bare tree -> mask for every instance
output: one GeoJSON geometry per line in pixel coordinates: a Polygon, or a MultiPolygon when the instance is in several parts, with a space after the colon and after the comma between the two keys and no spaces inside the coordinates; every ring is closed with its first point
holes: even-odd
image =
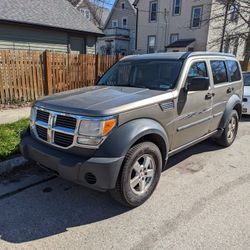
{"type": "Polygon", "coordinates": [[[67,0],[75,7],[81,7],[81,5],[84,5],[89,10],[91,14],[92,20],[97,26],[102,27],[103,25],[103,16],[105,8],[109,7],[110,8],[112,6],[113,2],[112,0],[67,0]]]}
{"type": "Polygon", "coordinates": [[[82,0],[68,0],[74,7],[78,5],[81,1],[82,0]]]}
{"type": "Polygon", "coordinates": [[[213,4],[214,4],[214,9],[212,10],[212,14],[209,20],[204,20],[205,22],[209,21],[210,25],[211,25],[214,32],[218,35],[210,42],[212,46],[219,46],[219,49],[221,52],[233,44],[236,48],[238,45],[245,46],[243,69],[246,70],[249,62],[250,54],[250,0],[215,0],[213,4]]]}

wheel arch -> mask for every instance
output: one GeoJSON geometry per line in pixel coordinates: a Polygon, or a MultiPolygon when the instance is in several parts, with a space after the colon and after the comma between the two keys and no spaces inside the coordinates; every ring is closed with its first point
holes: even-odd
{"type": "Polygon", "coordinates": [[[164,162],[167,157],[169,147],[169,143],[168,136],[165,130],[162,125],[158,122],[152,119],[142,118],[144,119],[138,119],[130,121],[116,128],[112,133],[105,141],[98,152],[101,154],[109,155],[111,157],[118,157],[125,156],[129,149],[134,145],[147,140],[156,144],[159,148],[161,152],[164,162]]]}
{"type": "Polygon", "coordinates": [[[242,112],[242,102],[239,96],[238,95],[234,95],[232,96],[231,96],[228,102],[227,102],[225,110],[220,123],[219,127],[220,129],[224,129],[226,127],[228,120],[228,118],[233,110],[236,110],[238,114],[239,118],[241,118],[242,112]]]}

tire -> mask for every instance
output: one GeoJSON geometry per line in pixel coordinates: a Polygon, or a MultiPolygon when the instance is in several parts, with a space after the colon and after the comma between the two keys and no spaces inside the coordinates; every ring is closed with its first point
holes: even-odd
{"type": "Polygon", "coordinates": [[[162,157],[161,153],[159,149],[154,143],[148,142],[143,142],[134,146],[130,149],[126,155],[116,184],[116,188],[110,191],[112,197],[117,201],[126,206],[133,208],[141,205],[151,196],[155,189],[159,181],[162,169],[162,157]]]}
{"type": "Polygon", "coordinates": [[[230,115],[226,126],[221,136],[220,137],[215,139],[215,142],[219,145],[224,147],[228,147],[232,145],[237,135],[239,123],[239,118],[238,114],[236,110],[233,110],[230,115]]]}

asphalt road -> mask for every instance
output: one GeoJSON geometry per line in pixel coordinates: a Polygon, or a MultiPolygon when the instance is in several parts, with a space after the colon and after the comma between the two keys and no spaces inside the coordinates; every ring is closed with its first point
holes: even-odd
{"type": "Polygon", "coordinates": [[[33,167],[17,173],[13,176],[5,177],[0,180],[0,249],[119,249],[233,249],[250,249],[250,122],[245,119],[240,125],[239,135],[233,146],[224,150],[208,141],[193,147],[171,158],[168,167],[163,173],[159,185],[154,194],[144,205],[132,210],[127,209],[112,201],[108,194],[96,192],[51,176],[33,167]]]}

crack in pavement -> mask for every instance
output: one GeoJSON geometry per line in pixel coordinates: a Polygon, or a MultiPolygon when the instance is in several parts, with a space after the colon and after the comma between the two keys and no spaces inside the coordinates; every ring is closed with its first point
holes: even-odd
{"type": "Polygon", "coordinates": [[[41,184],[49,181],[58,177],[55,175],[53,176],[52,176],[48,178],[42,180],[31,184],[26,186],[13,191],[2,195],[0,196],[0,200],[2,200],[12,196],[16,194],[26,190],[30,188],[41,184]]]}

